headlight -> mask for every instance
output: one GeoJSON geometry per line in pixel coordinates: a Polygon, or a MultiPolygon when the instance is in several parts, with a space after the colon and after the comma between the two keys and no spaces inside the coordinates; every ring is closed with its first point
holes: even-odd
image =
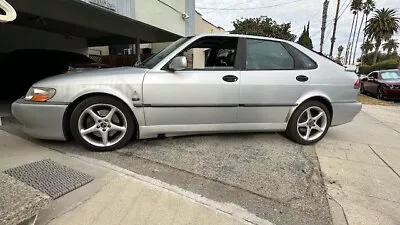
{"type": "Polygon", "coordinates": [[[24,99],[29,101],[38,102],[44,102],[50,99],[56,94],[56,90],[52,88],[51,88],[32,87],[28,90],[28,91],[24,99]]]}

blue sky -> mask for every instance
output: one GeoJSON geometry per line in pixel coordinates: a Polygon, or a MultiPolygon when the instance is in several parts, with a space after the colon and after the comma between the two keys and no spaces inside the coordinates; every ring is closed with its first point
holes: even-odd
{"type": "MultiPolygon", "coordinates": [[[[310,20],[310,31],[315,51],[319,50],[320,40],[320,32],[322,12],[322,4],[324,0],[235,0],[196,0],[196,8],[202,14],[204,18],[217,25],[229,30],[233,29],[232,23],[235,19],[240,18],[267,16],[272,18],[279,23],[288,22],[292,22],[292,32],[298,36],[301,34],[304,25],[310,20]],[[245,10],[216,10],[221,8],[228,9],[253,8],[245,10]],[[272,5],[279,5],[281,6],[268,7],[272,5]]],[[[351,27],[353,14],[350,11],[350,6],[343,14],[338,22],[337,37],[334,54],[336,55],[336,50],[339,45],[346,47],[351,27]]],[[[336,12],[337,0],[330,0],[325,44],[324,47],[324,53],[328,53],[330,46],[330,39],[332,36],[333,20],[336,12]]],[[[395,8],[399,9],[400,5],[399,0],[376,0],[377,8],[395,8]]],[[[341,5],[345,8],[351,0],[341,0],[341,5]]],[[[399,39],[400,35],[396,34],[395,38],[399,39]]],[[[362,43],[362,37],[360,37],[359,43],[362,43]]],[[[400,17],[400,9],[399,14],[400,17]]]]}

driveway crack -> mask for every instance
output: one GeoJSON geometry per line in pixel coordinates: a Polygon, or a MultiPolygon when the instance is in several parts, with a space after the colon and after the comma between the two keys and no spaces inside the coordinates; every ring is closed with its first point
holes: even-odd
{"type": "Polygon", "coordinates": [[[400,174],[396,172],[390,164],[389,164],[378,154],[377,153],[371,146],[371,145],[368,144],[369,147],[372,151],[381,161],[387,165],[390,170],[392,170],[392,172],[396,174],[396,175],[400,180],[400,174]]]}
{"type": "Polygon", "coordinates": [[[346,222],[347,225],[349,225],[348,219],[345,211],[342,205],[335,199],[330,195],[327,193],[327,194],[329,197],[331,199],[337,203],[340,207],[344,216],[344,218],[346,222]]]}

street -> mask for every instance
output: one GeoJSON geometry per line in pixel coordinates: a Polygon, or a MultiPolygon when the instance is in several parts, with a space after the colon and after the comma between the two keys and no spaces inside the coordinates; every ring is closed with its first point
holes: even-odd
{"type": "Polygon", "coordinates": [[[21,136],[41,145],[63,153],[74,154],[106,161],[139,174],[154,178],[218,202],[231,203],[238,205],[261,218],[266,219],[275,224],[333,224],[353,224],[399,224],[400,218],[397,209],[400,203],[399,194],[400,176],[399,151],[400,137],[400,118],[395,117],[400,111],[398,107],[364,106],[363,110],[352,123],[332,128],[321,142],[314,146],[301,146],[293,143],[280,134],[226,134],[204,135],[137,141],[122,149],[112,152],[97,153],[88,151],[73,143],[55,142],[32,140],[21,133],[20,127],[15,121],[5,120],[1,129],[21,136]]]}

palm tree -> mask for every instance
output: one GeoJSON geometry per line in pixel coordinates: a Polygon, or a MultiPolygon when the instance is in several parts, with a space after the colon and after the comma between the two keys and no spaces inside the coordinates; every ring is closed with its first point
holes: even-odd
{"type": "Polygon", "coordinates": [[[338,54],[336,60],[336,61],[341,62],[343,57],[342,56],[342,55],[344,48],[341,44],[338,48],[338,54]]]}
{"type": "MultiPolygon", "coordinates": [[[[353,48],[355,40],[358,23],[359,17],[359,12],[362,12],[363,7],[363,3],[362,0],[353,0],[351,7],[353,12],[356,16],[356,22],[355,22],[353,38],[351,43],[349,59],[349,63],[351,63],[351,59],[353,51],[353,48]]],[[[354,62],[354,59],[353,60],[354,62]]]]}
{"type": "Polygon", "coordinates": [[[375,39],[375,51],[373,61],[373,63],[376,63],[379,50],[384,40],[389,40],[394,34],[398,32],[400,25],[400,19],[397,15],[397,9],[382,8],[384,9],[379,9],[374,12],[374,17],[370,18],[367,25],[365,31],[368,39],[375,39]]]}
{"type": "MultiPolygon", "coordinates": [[[[364,4],[364,9],[363,7],[365,18],[365,25],[364,30],[366,27],[368,22],[368,18],[371,12],[372,13],[376,8],[376,4],[375,0],[366,0],[364,4]]],[[[366,38],[365,32],[364,31],[364,36],[363,43],[365,42],[365,38],[366,38]]]]}
{"type": "Polygon", "coordinates": [[[351,42],[351,39],[354,27],[355,17],[356,19],[356,12],[355,14],[353,6],[355,5],[355,1],[357,0],[353,0],[353,2],[351,4],[351,10],[353,13],[353,17],[351,29],[347,45],[346,50],[345,57],[345,61],[346,65],[348,63],[348,59],[351,42]]]}
{"type": "MultiPolygon", "coordinates": [[[[363,15],[360,24],[354,49],[353,64],[355,63],[356,53],[358,49],[358,44],[361,31],[362,27],[364,26],[364,30],[367,23],[368,17],[372,10],[374,10],[376,5],[374,0],[366,0],[363,4],[362,2],[362,7],[363,15]],[[365,26],[364,23],[364,18],[366,18],[365,21],[365,26]]],[[[364,33],[363,44],[365,40],[365,35],[364,33]]]]}
{"type": "Polygon", "coordinates": [[[361,46],[361,50],[363,51],[363,55],[367,54],[374,49],[374,45],[371,40],[366,40],[361,46]]]}
{"type": "Polygon", "coordinates": [[[394,39],[390,39],[385,43],[383,45],[383,50],[387,50],[388,51],[387,53],[388,55],[391,54],[393,50],[396,51],[399,47],[399,42],[396,42],[398,41],[394,39]]]}

